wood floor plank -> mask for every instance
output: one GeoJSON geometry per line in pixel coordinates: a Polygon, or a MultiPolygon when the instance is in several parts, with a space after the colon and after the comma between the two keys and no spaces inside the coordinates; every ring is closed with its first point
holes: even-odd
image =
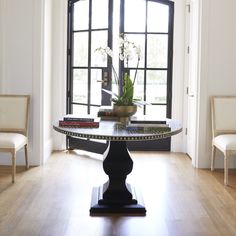
{"type": "Polygon", "coordinates": [[[55,152],[46,164],[40,167],[32,167],[26,172],[23,167],[17,167],[16,180],[15,184],[11,184],[11,167],[0,166],[0,235],[9,236],[41,235],[48,236],[121,236],[192,235],[236,235],[236,170],[230,170],[229,181],[229,186],[225,187],[223,183],[223,170],[214,171],[197,169],[192,167],[190,159],[183,154],[164,152],[130,152],[135,165],[132,172],[126,180],[141,190],[147,210],[147,216],[124,216],[120,215],[94,216],[89,215],[92,187],[100,185],[108,179],[102,169],[102,156],[83,152],[71,152],[55,152]]]}

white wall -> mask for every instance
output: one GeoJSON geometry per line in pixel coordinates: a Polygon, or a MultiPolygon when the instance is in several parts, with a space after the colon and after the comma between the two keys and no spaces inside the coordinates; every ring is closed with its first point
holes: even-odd
{"type": "MultiPolygon", "coordinates": [[[[66,65],[67,61],[66,57],[67,43],[67,0],[53,0],[53,43],[53,76],[52,99],[52,121],[57,122],[66,112],[66,65]]],[[[65,149],[65,135],[59,133],[54,130],[52,134],[53,136],[53,150],[61,150],[65,149]]]]}
{"type": "MultiPolygon", "coordinates": [[[[199,91],[199,113],[198,128],[199,132],[198,139],[198,167],[207,168],[210,166],[211,135],[210,116],[210,108],[209,99],[211,95],[236,95],[236,79],[235,75],[236,55],[236,48],[235,44],[236,40],[236,28],[234,24],[236,20],[235,10],[236,8],[236,0],[230,0],[224,1],[218,0],[201,0],[202,17],[201,44],[201,61],[199,91]]],[[[217,158],[216,167],[223,167],[223,158],[217,158]]]]}
{"type": "Polygon", "coordinates": [[[52,37],[52,31],[53,9],[52,0],[46,0],[44,6],[44,19],[43,30],[44,34],[43,47],[43,92],[42,90],[43,96],[43,110],[42,108],[43,116],[43,148],[42,146],[43,152],[43,158],[42,162],[45,163],[49,157],[51,153],[52,149],[52,108],[51,104],[52,102],[52,70],[53,66],[52,61],[52,44],[53,46],[52,37]]]}
{"type": "Polygon", "coordinates": [[[32,70],[33,68],[32,63],[33,43],[32,39],[33,21],[28,19],[33,19],[33,3],[29,0],[25,0],[21,2],[19,1],[2,1],[3,8],[1,9],[3,12],[4,22],[2,32],[3,65],[4,73],[4,78],[2,78],[2,83],[4,88],[4,92],[10,93],[8,92],[22,93],[26,92],[31,94],[33,81],[32,80],[32,70]],[[24,4],[28,5],[28,9],[24,8],[24,4]]]}
{"type": "MultiPolygon", "coordinates": [[[[45,152],[45,144],[50,143],[50,127],[48,126],[50,119],[50,104],[50,99],[51,95],[50,88],[50,83],[51,77],[50,66],[45,65],[51,61],[46,59],[51,56],[50,49],[50,32],[48,27],[44,38],[44,15],[45,9],[44,0],[0,0],[0,16],[1,22],[0,26],[1,38],[0,42],[1,56],[1,72],[0,76],[1,93],[27,94],[31,95],[29,133],[29,157],[31,165],[38,165],[42,163],[51,150],[45,152]],[[46,54],[44,55],[45,50],[46,54]]],[[[17,154],[17,164],[24,164],[23,151],[17,154]]],[[[6,155],[6,158],[0,158],[1,164],[11,164],[10,160],[7,155],[1,154],[1,157],[6,155]]],[[[46,15],[51,15],[46,12],[46,15]]]]}
{"type": "MultiPolygon", "coordinates": [[[[7,1],[1,0],[1,17],[2,21],[1,28],[1,66],[2,70],[1,77],[1,93],[28,94],[32,95],[33,84],[33,80],[32,76],[33,72],[33,62],[32,58],[33,52],[33,20],[32,22],[33,14],[33,5],[30,0],[18,1],[7,1]],[[28,4],[28,9],[23,6],[28,4]]],[[[29,134],[30,140],[32,140],[32,131],[33,123],[31,119],[30,123],[29,134]]],[[[1,162],[10,163],[10,159],[1,158],[1,162]]],[[[32,149],[33,144],[32,141],[29,144],[29,151],[31,155],[32,149]]],[[[33,113],[31,103],[31,108],[30,117],[32,117],[33,113]]],[[[17,158],[17,162],[20,160],[24,158],[17,158]]]]}
{"type": "Polygon", "coordinates": [[[3,29],[4,21],[3,6],[4,8],[3,3],[3,2],[4,1],[0,0],[0,93],[2,93],[3,85],[2,86],[3,70],[3,53],[4,55],[3,46],[3,29]]]}

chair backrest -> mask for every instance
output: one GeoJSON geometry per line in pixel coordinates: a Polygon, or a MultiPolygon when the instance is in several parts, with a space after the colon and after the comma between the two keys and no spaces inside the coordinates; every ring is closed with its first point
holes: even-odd
{"type": "Polygon", "coordinates": [[[212,123],[212,127],[213,137],[214,137],[220,134],[235,133],[236,133],[236,96],[214,96],[212,97],[211,98],[211,105],[212,123]]]}
{"type": "Polygon", "coordinates": [[[0,132],[15,132],[27,135],[28,120],[29,106],[30,96],[28,95],[0,95],[0,132]]]}

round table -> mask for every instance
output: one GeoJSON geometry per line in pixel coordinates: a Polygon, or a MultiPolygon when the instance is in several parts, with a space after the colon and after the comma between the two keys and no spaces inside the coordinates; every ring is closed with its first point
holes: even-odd
{"type": "Polygon", "coordinates": [[[101,186],[93,188],[90,212],[92,214],[117,213],[145,214],[146,210],[141,195],[135,188],[126,182],[127,175],[131,173],[133,167],[133,163],[126,145],[126,141],[148,141],[150,140],[167,138],[173,135],[180,133],[182,129],[181,125],[176,121],[168,119],[166,123],[170,129],[168,130],[144,129],[143,131],[132,129],[132,131],[128,130],[118,122],[112,121],[100,121],[99,128],[75,128],[61,127],[57,124],[53,125],[54,130],[69,136],[92,139],[98,139],[107,140],[109,144],[106,151],[104,153],[103,170],[109,177],[108,181],[101,186]]]}

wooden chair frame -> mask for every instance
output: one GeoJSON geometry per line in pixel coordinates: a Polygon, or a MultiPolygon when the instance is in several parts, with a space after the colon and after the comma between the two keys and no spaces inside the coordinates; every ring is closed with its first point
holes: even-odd
{"type": "MultiPolygon", "coordinates": [[[[215,107],[215,100],[218,99],[236,99],[236,96],[212,96],[211,99],[211,108],[212,126],[212,134],[213,140],[216,136],[224,134],[236,134],[236,130],[232,129],[222,130],[217,129],[216,126],[215,107]]],[[[236,155],[236,150],[227,150],[223,149],[212,142],[212,146],[211,163],[211,171],[215,170],[214,169],[215,158],[216,148],[222,152],[224,156],[224,184],[227,185],[228,185],[228,160],[230,156],[236,155]]],[[[236,118],[235,121],[236,123],[236,118]]]]}
{"type": "MultiPolygon", "coordinates": [[[[0,132],[11,133],[17,133],[22,134],[27,137],[28,130],[29,108],[30,99],[30,95],[0,95],[0,99],[3,98],[25,98],[26,100],[26,111],[25,118],[26,116],[24,127],[22,128],[4,128],[0,127],[0,132]]],[[[16,152],[22,148],[24,147],[25,158],[26,168],[27,169],[29,168],[28,153],[27,142],[23,147],[13,148],[0,148],[0,152],[6,152],[11,153],[12,159],[12,183],[16,182],[15,181],[16,169],[16,152]]]]}

